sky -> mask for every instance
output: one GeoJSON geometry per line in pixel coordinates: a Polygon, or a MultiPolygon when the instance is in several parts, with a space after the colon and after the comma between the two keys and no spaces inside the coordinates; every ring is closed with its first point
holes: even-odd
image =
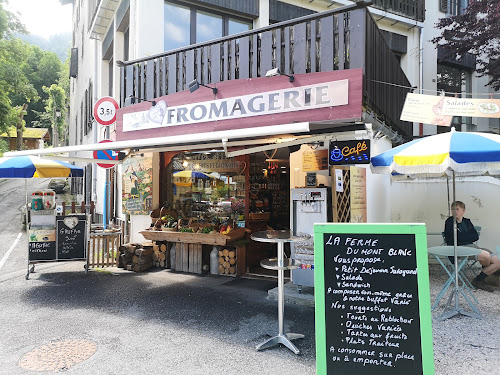
{"type": "Polygon", "coordinates": [[[47,39],[51,36],[57,34],[72,31],[72,4],[62,6],[58,0],[8,0],[7,9],[13,12],[19,12],[18,17],[32,35],[37,35],[47,39]]]}

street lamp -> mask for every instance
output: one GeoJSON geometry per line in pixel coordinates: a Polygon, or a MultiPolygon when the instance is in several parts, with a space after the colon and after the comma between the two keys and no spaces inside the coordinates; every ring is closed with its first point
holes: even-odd
{"type": "Polygon", "coordinates": [[[59,144],[59,138],[57,122],[57,117],[58,119],[61,115],[61,113],[60,109],[54,107],[53,118],[52,138],[52,143],[54,147],[57,147],[59,144]]]}

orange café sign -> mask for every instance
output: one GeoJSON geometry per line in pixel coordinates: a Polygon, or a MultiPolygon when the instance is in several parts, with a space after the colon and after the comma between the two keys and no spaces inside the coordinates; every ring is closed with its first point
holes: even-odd
{"type": "Polygon", "coordinates": [[[118,140],[126,140],[196,133],[270,126],[297,122],[360,121],[362,112],[362,68],[350,70],[301,74],[296,74],[294,83],[282,77],[263,77],[223,81],[215,84],[218,90],[215,96],[211,90],[198,90],[192,93],[186,90],[153,99],[158,103],[154,106],[147,102],[120,108],[117,113],[116,132],[118,140]]]}

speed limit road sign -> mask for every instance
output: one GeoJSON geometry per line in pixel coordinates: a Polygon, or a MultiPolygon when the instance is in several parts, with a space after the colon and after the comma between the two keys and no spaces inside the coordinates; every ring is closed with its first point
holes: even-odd
{"type": "Polygon", "coordinates": [[[93,112],[95,120],[100,124],[106,126],[110,125],[116,121],[116,112],[118,108],[118,104],[113,98],[109,97],[104,97],[98,100],[94,106],[94,110],[93,112]]]}

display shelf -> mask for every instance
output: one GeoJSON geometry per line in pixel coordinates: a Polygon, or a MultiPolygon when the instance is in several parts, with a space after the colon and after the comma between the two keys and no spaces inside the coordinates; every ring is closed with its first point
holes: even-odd
{"type": "Polygon", "coordinates": [[[237,228],[225,235],[221,234],[209,234],[199,233],[177,232],[164,231],[146,230],[140,232],[145,239],[153,241],[166,241],[170,242],[193,243],[211,245],[219,245],[224,246],[229,244],[244,237],[247,229],[243,228],[237,228]]]}

